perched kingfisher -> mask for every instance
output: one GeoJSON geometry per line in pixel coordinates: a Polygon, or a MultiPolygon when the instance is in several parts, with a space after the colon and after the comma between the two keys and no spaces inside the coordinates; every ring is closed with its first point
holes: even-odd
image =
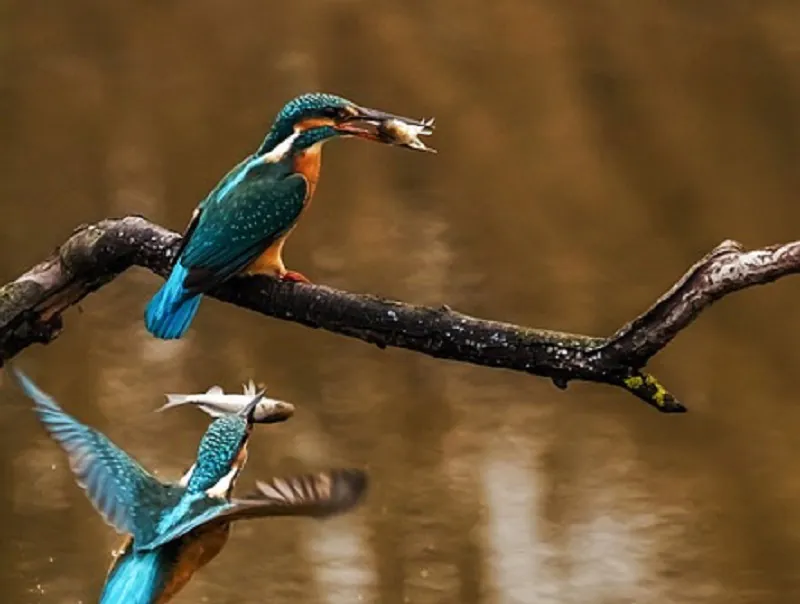
{"type": "MultiPolygon", "coordinates": [[[[324,517],[347,511],[358,503],[367,488],[367,475],[358,469],[341,469],[258,482],[254,494],[241,498],[231,498],[232,489],[247,459],[247,443],[254,422],[253,413],[264,393],[258,393],[240,413],[222,415],[211,423],[200,443],[196,460],[178,483],[161,482],[100,432],[81,423],[63,411],[56,401],[42,391],[18,369],[10,368],[26,395],[33,400],[38,417],[51,436],[67,453],[73,473],[95,508],[112,527],[128,536],[109,570],[99,604],[162,604],[171,600],[187,583],[196,571],[212,560],[222,549],[228,538],[231,521],[270,516],[289,516],[324,517]]],[[[276,416],[281,422],[287,416],[282,412],[276,416]]],[[[260,423],[269,423],[272,419],[264,417],[260,423]]]]}
{"type": "Polygon", "coordinates": [[[418,136],[432,134],[433,120],[416,120],[362,107],[346,99],[327,93],[309,93],[291,100],[281,110],[259,148],[230,171],[196,208],[176,252],[171,274],[165,283],[147,305],[144,318],[147,330],[160,339],[179,339],[187,330],[197,310],[204,293],[237,274],[265,274],[284,280],[309,282],[301,273],[286,270],[282,257],[283,246],[312,197],[319,178],[322,144],[336,137],[356,137],[423,151],[434,151],[419,140],[418,136]]]}

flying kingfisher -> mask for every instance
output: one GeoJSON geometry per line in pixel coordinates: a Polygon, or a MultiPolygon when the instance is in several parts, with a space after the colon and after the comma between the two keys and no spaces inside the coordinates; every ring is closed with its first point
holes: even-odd
{"type": "Polygon", "coordinates": [[[336,137],[356,137],[423,151],[434,151],[419,140],[418,136],[431,134],[434,127],[433,120],[416,120],[362,107],[346,99],[327,93],[308,93],[289,101],[281,110],[259,148],[230,171],[196,208],[176,252],[173,267],[168,279],[148,304],[145,313],[145,323],[149,332],[161,339],[179,339],[187,330],[197,310],[204,293],[237,274],[266,274],[283,280],[309,282],[301,273],[286,270],[282,257],[283,246],[312,197],[319,178],[322,144],[336,137]]]}
{"type": "Polygon", "coordinates": [[[127,536],[109,571],[99,600],[99,604],[162,604],[171,600],[188,582],[196,571],[216,557],[227,541],[231,521],[272,516],[301,516],[322,518],[347,511],[359,502],[367,488],[367,476],[362,470],[336,469],[319,473],[257,481],[255,493],[241,498],[232,497],[231,492],[247,458],[247,444],[254,422],[269,423],[286,419],[285,410],[280,410],[274,420],[264,414],[260,420],[254,420],[254,411],[264,395],[259,391],[239,413],[222,415],[212,422],[201,440],[195,462],[177,483],[161,482],[100,432],[81,423],[63,411],[56,401],[42,391],[18,369],[10,368],[26,395],[33,400],[36,413],[50,435],[67,453],[73,473],[95,508],[112,527],[127,536]]]}

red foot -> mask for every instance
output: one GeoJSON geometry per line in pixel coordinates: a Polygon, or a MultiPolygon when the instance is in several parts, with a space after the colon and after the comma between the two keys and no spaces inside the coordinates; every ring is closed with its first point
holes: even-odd
{"type": "Polygon", "coordinates": [[[302,283],[306,283],[311,284],[310,280],[306,278],[303,274],[295,271],[288,271],[282,275],[281,278],[282,281],[286,281],[302,283]]]}

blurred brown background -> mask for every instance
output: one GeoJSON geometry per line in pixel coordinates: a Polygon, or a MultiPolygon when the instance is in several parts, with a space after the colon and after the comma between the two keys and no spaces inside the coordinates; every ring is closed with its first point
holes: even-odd
{"type": "MultiPolygon", "coordinates": [[[[287,246],[286,263],[318,282],[535,326],[605,335],[646,307],[696,259],[726,237],[756,246],[800,238],[800,2],[788,1],[448,0],[70,1],[4,1],[0,7],[0,116],[4,141],[0,148],[0,277],[5,283],[42,258],[80,223],[137,212],[180,231],[195,205],[227,170],[257,146],[281,104],[299,92],[323,89],[390,112],[437,117],[436,157],[349,140],[329,144],[316,201],[287,246]]],[[[374,479],[368,501],[354,513],[325,523],[287,519],[238,524],[224,553],[196,577],[175,602],[465,603],[788,603],[800,600],[800,417],[797,382],[800,282],[790,279],[728,298],[704,315],[653,361],[651,368],[692,410],[686,416],[662,417],[620,390],[578,383],[561,393],[545,380],[372,347],[207,300],[184,341],[157,342],[144,331],[141,312],[160,281],[135,269],[68,313],[65,333],[54,345],[26,350],[18,363],[80,418],[97,427],[162,475],[172,477],[188,466],[208,420],[190,410],[155,416],[165,392],[201,391],[216,383],[233,390],[251,376],[299,407],[295,419],[256,434],[242,488],[259,476],[344,464],[367,465],[374,479]]],[[[75,485],[60,450],[46,438],[21,396],[5,385],[0,448],[0,583],[5,603],[95,602],[116,539],[75,485]]]]}

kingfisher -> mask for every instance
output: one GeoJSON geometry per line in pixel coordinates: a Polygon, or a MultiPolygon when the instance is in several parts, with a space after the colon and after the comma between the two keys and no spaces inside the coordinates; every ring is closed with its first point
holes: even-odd
{"type": "MultiPolygon", "coordinates": [[[[126,537],[109,570],[99,600],[99,604],[163,604],[170,601],[188,582],[194,573],[215,558],[227,542],[231,523],[237,520],[276,516],[328,517],[351,509],[362,499],[367,487],[367,474],[358,469],[335,469],[316,473],[257,481],[255,492],[242,498],[232,497],[232,490],[247,459],[247,444],[254,423],[272,423],[268,416],[254,421],[254,411],[263,395],[262,390],[239,413],[222,415],[210,424],[200,442],[196,460],[178,482],[162,482],[100,432],[80,422],[68,414],[19,369],[11,367],[11,373],[34,404],[35,411],[49,434],[65,451],[76,480],[105,521],[126,537]]],[[[285,413],[278,413],[276,422],[286,419],[285,413]]]]}
{"type": "Polygon", "coordinates": [[[309,283],[308,279],[299,272],[287,270],[282,257],[284,244],[312,199],[320,174],[322,145],[336,137],[355,137],[422,151],[434,151],[419,140],[419,135],[430,135],[434,127],[433,120],[415,120],[360,106],[342,97],[326,93],[307,93],[294,98],[281,109],[260,146],[225,175],[195,209],[175,254],[170,276],[148,304],[145,311],[145,324],[149,332],[160,339],[178,339],[187,331],[198,309],[203,294],[235,275],[265,274],[281,280],[309,283]]]}

